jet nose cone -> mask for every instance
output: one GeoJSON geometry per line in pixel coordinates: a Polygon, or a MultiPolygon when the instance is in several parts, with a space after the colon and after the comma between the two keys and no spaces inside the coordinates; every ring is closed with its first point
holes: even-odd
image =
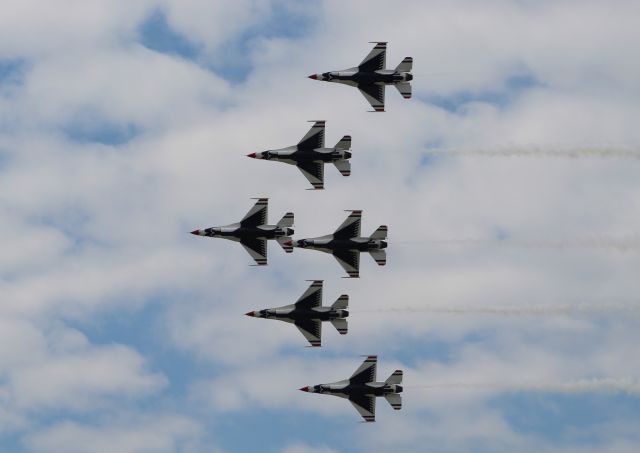
{"type": "Polygon", "coordinates": [[[304,386],[306,387],[303,387],[299,389],[300,391],[309,392],[309,386],[304,386]]]}
{"type": "Polygon", "coordinates": [[[318,75],[317,74],[313,74],[307,77],[314,80],[316,80],[318,79],[318,75]]]}
{"type": "Polygon", "coordinates": [[[245,313],[246,316],[255,317],[255,313],[254,311],[250,311],[250,312],[245,313]]]}
{"type": "Polygon", "coordinates": [[[294,245],[293,241],[291,240],[284,242],[284,245],[289,247],[293,247],[294,245]]]}
{"type": "Polygon", "coordinates": [[[197,229],[192,231],[189,233],[195,235],[200,235],[200,230],[197,229]]]}
{"type": "Polygon", "coordinates": [[[255,158],[256,158],[256,153],[251,153],[246,155],[248,156],[246,157],[255,158]]]}

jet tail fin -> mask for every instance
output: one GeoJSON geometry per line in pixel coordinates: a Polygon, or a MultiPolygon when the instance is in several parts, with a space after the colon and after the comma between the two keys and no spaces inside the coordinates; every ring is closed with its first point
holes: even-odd
{"type": "Polygon", "coordinates": [[[395,71],[400,72],[411,72],[412,69],[413,59],[412,57],[405,57],[398,65],[395,69],[395,71]]]}
{"type": "Polygon", "coordinates": [[[339,319],[331,319],[331,322],[341,335],[344,335],[348,333],[348,324],[346,319],[342,318],[337,318],[339,319]]]}
{"type": "Polygon", "coordinates": [[[370,237],[370,239],[385,240],[387,237],[388,228],[386,225],[382,225],[378,227],[378,228],[370,237]]]}
{"type": "Polygon", "coordinates": [[[338,160],[333,162],[335,166],[338,170],[343,176],[349,176],[351,172],[351,166],[349,161],[347,160],[338,160]]]}
{"type": "Polygon", "coordinates": [[[331,308],[334,309],[347,309],[348,307],[349,296],[347,295],[342,295],[332,304],[331,308]]]}
{"type": "Polygon", "coordinates": [[[401,395],[394,393],[390,394],[385,395],[385,398],[389,403],[394,410],[400,410],[402,407],[402,399],[401,395]]]}
{"type": "Polygon", "coordinates": [[[335,148],[345,150],[349,150],[351,146],[351,137],[350,135],[346,135],[336,144],[335,148]]]}
{"type": "Polygon", "coordinates": [[[412,95],[412,87],[410,83],[408,82],[400,82],[394,85],[401,95],[406,99],[410,99],[412,95]]]}
{"type": "Polygon", "coordinates": [[[277,224],[277,226],[282,227],[292,227],[294,224],[294,214],[290,212],[287,212],[277,224]]]}
{"type": "Polygon", "coordinates": [[[369,251],[371,257],[375,260],[378,265],[382,266],[386,265],[386,253],[384,249],[374,249],[369,251]]]}
{"type": "Polygon", "coordinates": [[[396,370],[386,379],[385,383],[388,384],[392,385],[396,384],[397,385],[402,384],[403,374],[402,370],[396,370]]]}
{"type": "Polygon", "coordinates": [[[293,242],[291,238],[292,237],[277,237],[276,240],[286,253],[292,253],[293,251],[293,242]]]}

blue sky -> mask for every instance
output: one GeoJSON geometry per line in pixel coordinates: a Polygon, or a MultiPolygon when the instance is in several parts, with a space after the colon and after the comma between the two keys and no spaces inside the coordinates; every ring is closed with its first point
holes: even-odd
{"type": "Polygon", "coordinates": [[[481,10],[466,2],[410,2],[380,18],[354,3],[289,1],[191,2],[140,0],[83,6],[59,24],[41,17],[35,6],[9,5],[0,48],[0,154],[2,230],[0,341],[0,446],[7,451],[114,451],[141,452],[262,451],[295,453],[345,451],[420,451],[428,444],[436,451],[636,451],[640,440],[633,428],[640,419],[640,367],[632,359],[638,339],[638,206],[637,159],[615,157],[616,148],[638,148],[640,137],[631,118],[640,111],[635,79],[640,71],[619,48],[619,41],[640,42],[633,19],[638,5],[622,2],[613,22],[601,22],[604,7],[597,2],[542,2],[537,9],[521,2],[494,1],[481,10]],[[360,280],[345,280],[331,257],[303,251],[288,255],[270,243],[268,268],[251,268],[249,256],[234,244],[189,236],[193,228],[234,222],[247,211],[254,196],[270,196],[270,220],[294,210],[298,238],[329,233],[343,220],[343,209],[364,209],[363,234],[384,223],[390,227],[389,265],[381,269],[363,255],[360,280]],[[387,113],[370,115],[366,101],[353,89],[310,81],[306,74],[356,65],[369,50],[368,41],[389,40],[388,67],[410,54],[415,59],[414,99],[405,102],[392,87],[387,90],[387,113]],[[346,179],[327,167],[325,192],[307,192],[303,177],[287,166],[245,159],[248,152],[290,145],[304,136],[310,119],[327,119],[327,143],[353,135],[353,175],[346,179]],[[357,367],[363,354],[379,354],[378,378],[384,379],[397,367],[405,371],[404,409],[398,413],[379,400],[376,425],[363,424],[347,401],[299,392],[298,387],[342,379],[357,367]],[[293,303],[306,288],[306,279],[325,279],[325,305],[344,293],[351,295],[349,336],[325,326],[322,350],[309,349],[293,326],[247,318],[245,311],[293,303]],[[584,146],[615,151],[601,158],[548,158],[557,148],[581,150],[584,146]],[[474,150],[503,150],[511,147],[535,152],[527,157],[473,156],[474,150]],[[564,314],[517,315],[535,307],[568,307],[564,314]],[[466,149],[467,155],[429,156],[431,149],[466,149]],[[22,30],[42,30],[50,39],[34,42],[22,30]],[[607,60],[600,77],[592,78],[593,61],[607,60]],[[580,312],[585,302],[605,309],[580,312]],[[473,314],[479,306],[495,314],[473,314]],[[614,302],[625,309],[606,310],[614,302]]]}

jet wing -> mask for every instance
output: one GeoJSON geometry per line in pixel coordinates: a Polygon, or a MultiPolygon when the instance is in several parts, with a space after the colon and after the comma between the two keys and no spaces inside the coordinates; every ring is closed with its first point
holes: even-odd
{"type": "Polygon", "coordinates": [[[324,148],[325,125],[325,121],[316,121],[311,128],[307,133],[296,146],[300,149],[309,149],[324,148]]]}
{"type": "Polygon", "coordinates": [[[311,346],[317,347],[321,346],[321,329],[322,325],[321,321],[315,320],[299,320],[295,322],[296,326],[307,340],[311,346]]]}
{"type": "Polygon", "coordinates": [[[258,239],[252,238],[250,239],[241,239],[240,243],[251,256],[255,261],[257,265],[267,265],[267,243],[266,239],[258,239]]]}
{"type": "Polygon", "coordinates": [[[255,227],[267,224],[268,214],[268,198],[259,198],[255,204],[248,212],[245,216],[240,222],[242,227],[255,227]]]}
{"type": "Polygon", "coordinates": [[[359,395],[349,397],[349,400],[354,407],[363,418],[367,422],[375,422],[375,414],[376,398],[372,396],[359,395]]]}
{"type": "Polygon", "coordinates": [[[297,166],[312,185],[314,189],[323,189],[324,187],[323,180],[324,182],[324,163],[320,162],[304,162],[296,164],[297,166]]]}
{"type": "Polygon", "coordinates": [[[358,84],[357,86],[360,91],[376,112],[384,112],[385,96],[385,84],[379,84],[375,83],[373,84],[358,84]]]}
{"type": "Polygon", "coordinates": [[[355,251],[334,251],[333,254],[337,261],[343,268],[351,278],[359,278],[359,270],[360,252],[355,251]]]}
{"type": "Polygon", "coordinates": [[[374,382],[376,381],[377,369],[377,356],[373,355],[372,356],[368,356],[365,360],[360,366],[352,375],[349,379],[349,384],[364,384],[374,382]]]}
{"type": "Polygon", "coordinates": [[[309,309],[320,306],[322,301],[322,296],[323,280],[315,280],[303,294],[294,304],[296,308],[309,309]]]}
{"type": "Polygon", "coordinates": [[[385,69],[386,65],[386,42],[378,42],[361,63],[359,64],[358,68],[360,72],[372,72],[385,69]]]}
{"type": "Polygon", "coordinates": [[[361,220],[362,210],[353,210],[350,214],[341,225],[337,228],[333,234],[334,238],[339,239],[349,239],[361,236],[360,235],[361,229],[361,220]]]}

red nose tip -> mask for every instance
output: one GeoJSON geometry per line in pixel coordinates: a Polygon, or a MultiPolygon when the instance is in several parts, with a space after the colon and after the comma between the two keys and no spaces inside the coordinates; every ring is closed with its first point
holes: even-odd
{"type": "Polygon", "coordinates": [[[246,157],[254,158],[256,157],[256,153],[251,153],[246,155],[248,156],[246,157]]]}
{"type": "Polygon", "coordinates": [[[285,241],[284,245],[290,247],[294,246],[293,245],[293,241],[291,240],[290,240],[286,242],[285,241]]]}
{"type": "Polygon", "coordinates": [[[301,388],[298,390],[302,391],[307,392],[309,391],[309,387],[307,386],[301,388]]]}
{"type": "Polygon", "coordinates": [[[251,311],[244,314],[247,316],[255,317],[253,316],[255,316],[255,312],[253,311],[251,311]]]}
{"type": "Polygon", "coordinates": [[[309,76],[307,77],[311,79],[317,80],[318,78],[317,74],[313,74],[309,76]]]}
{"type": "Polygon", "coordinates": [[[191,232],[190,233],[190,234],[197,235],[199,235],[199,230],[195,230],[191,232]]]}

